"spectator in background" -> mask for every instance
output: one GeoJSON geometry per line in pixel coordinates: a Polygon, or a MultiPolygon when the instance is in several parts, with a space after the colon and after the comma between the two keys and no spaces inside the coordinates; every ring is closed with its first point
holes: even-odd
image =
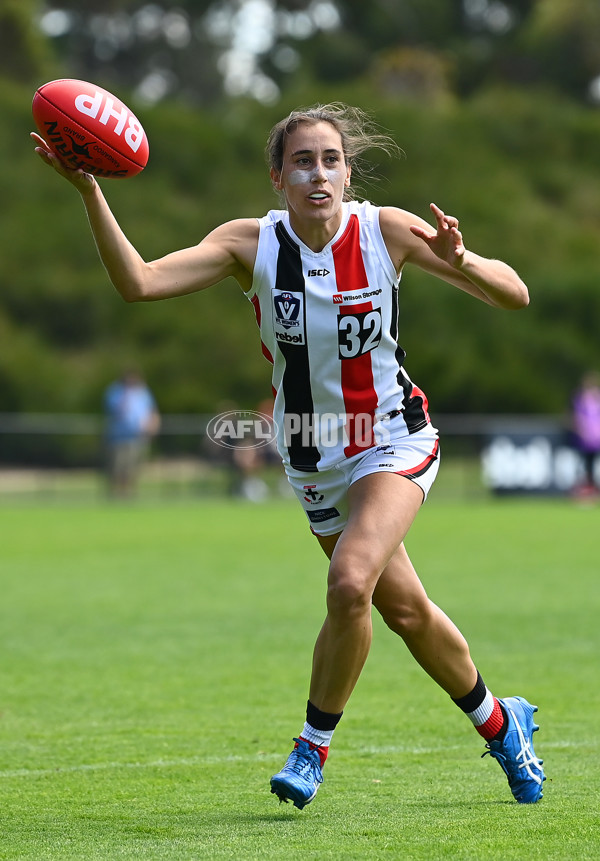
{"type": "Polygon", "coordinates": [[[261,448],[256,445],[253,440],[247,440],[235,446],[232,450],[232,461],[236,474],[235,482],[232,490],[234,494],[251,502],[263,502],[269,497],[269,488],[262,474],[264,469],[264,455],[261,448]]]}
{"type": "Polygon", "coordinates": [[[104,404],[106,419],[107,475],[111,496],[122,498],[131,497],[136,490],[141,467],[147,452],[149,439],[158,432],[160,425],[160,417],[153,395],[139,373],[130,369],[118,380],[110,384],[105,393],[104,404]]]}
{"type": "Polygon", "coordinates": [[[237,478],[234,488],[234,493],[252,502],[264,502],[269,496],[272,489],[266,479],[271,468],[281,472],[281,478],[276,488],[278,494],[285,497],[290,496],[289,484],[281,467],[281,459],[277,449],[276,432],[273,426],[274,398],[266,398],[259,403],[255,415],[259,415],[270,425],[273,430],[272,438],[266,442],[261,436],[260,440],[246,438],[232,449],[232,457],[233,465],[237,473],[237,478]]]}
{"type": "Polygon", "coordinates": [[[596,495],[598,491],[594,475],[595,458],[600,454],[600,374],[594,370],[584,376],[578,389],[573,397],[572,412],[573,429],[576,447],[583,457],[585,472],[584,482],[577,490],[579,495],[596,495]]]}

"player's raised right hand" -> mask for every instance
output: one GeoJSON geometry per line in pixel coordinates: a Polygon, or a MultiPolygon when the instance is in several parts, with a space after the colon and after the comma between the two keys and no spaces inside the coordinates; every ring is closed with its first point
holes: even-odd
{"type": "Polygon", "coordinates": [[[83,194],[88,193],[95,187],[96,181],[92,175],[80,169],[75,170],[67,167],[53,151],[44,139],[35,132],[31,132],[30,136],[37,145],[35,151],[42,161],[47,165],[51,167],[61,176],[66,179],[73,185],[83,194]]]}

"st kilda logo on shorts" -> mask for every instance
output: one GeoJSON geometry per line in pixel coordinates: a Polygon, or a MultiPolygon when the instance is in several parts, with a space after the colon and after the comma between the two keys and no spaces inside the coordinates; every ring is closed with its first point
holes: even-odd
{"type": "Polygon", "coordinates": [[[302,487],[305,492],[304,499],[309,503],[314,504],[318,504],[323,501],[324,495],[315,488],[318,486],[314,485],[306,485],[302,487]]]}

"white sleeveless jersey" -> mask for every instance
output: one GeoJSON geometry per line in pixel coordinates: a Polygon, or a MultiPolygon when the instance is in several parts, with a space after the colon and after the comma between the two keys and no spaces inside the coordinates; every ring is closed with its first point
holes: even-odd
{"type": "Polygon", "coordinates": [[[274,420],[277,431],[277,446],[285,464],[301,471],[322,471],[386,440],[385,423],[392,417],[396,428],[401,417],[406,435],[420,431],[429,421],[425,395],[415,387],[402,367],[405,354],[398,344],[398,278],[379,227],[379,208],[367,202],[344,203],[341,227],[331,241],[319,254],[312,251],[291,230],[287,211],[271,211],[259,221],[260,231],[252,287],[247,295],[253,303],[261,335],[263,353],[273,365],[274,420]]]}

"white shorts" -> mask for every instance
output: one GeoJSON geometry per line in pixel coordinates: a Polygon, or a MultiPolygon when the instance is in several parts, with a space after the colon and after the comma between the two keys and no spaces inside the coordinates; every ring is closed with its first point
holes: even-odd
{"type": "Polygon", "coordinates": [[[369,448],[323,472],[303,472],[286,465],[286,474],[291,485],[305,511],[314,533],[322,536],[333,535],[343,530],[348,520],[348,488],[357,480],[367,475],[380,472],[391,472],[410,479],[422,489],[425,500],[439,469],[439,440],[437,430],[429,424],[415,434],[391,437],[389,444],[369,448]]]}

